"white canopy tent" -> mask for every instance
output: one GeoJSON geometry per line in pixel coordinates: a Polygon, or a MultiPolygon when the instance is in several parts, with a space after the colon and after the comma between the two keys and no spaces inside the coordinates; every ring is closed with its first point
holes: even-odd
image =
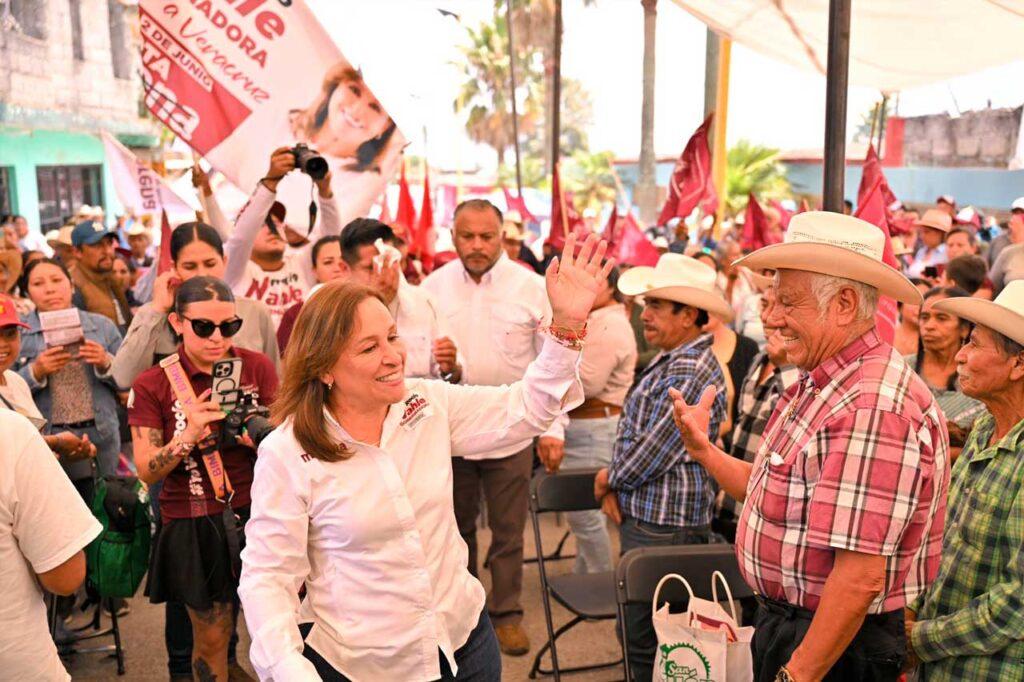
{"type": "MultiPolygon", "coordinates": [[[[853,0],[850,33],[849,84],[873,87],[887,93],[948,79],[1024,59],[1024,0],[853,0]]],[[[826,75],[829,4],[826,0],[673,0],[717,32],[746,47],[792,65],[826,75]]]]}

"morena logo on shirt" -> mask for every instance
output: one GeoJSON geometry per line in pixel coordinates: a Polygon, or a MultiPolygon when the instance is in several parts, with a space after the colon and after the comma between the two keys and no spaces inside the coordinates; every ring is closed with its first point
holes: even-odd
{"type": "Polygon", "coordinates": [[[417,423],[422,416],[423,411],[428,405],[427,401],[417,393],[414,393],[404,401],[405,407],[400,425],[404,427],[410,427],[417,423]]]}

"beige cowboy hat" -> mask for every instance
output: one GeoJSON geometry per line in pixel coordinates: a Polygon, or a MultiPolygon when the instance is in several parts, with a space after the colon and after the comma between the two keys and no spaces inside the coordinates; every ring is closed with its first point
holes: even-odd
{"type": "Polygon", "coordinates": [[[892,237],[891,242],[894,255],[898,257],[905,255],[909,255],[913,253],[913,249],[906,245],[906,243],[901,237],[892,237]]]}
{"type": "Polygon", "coordinates": [[[689,305],[728,320],[734,315],[732,309],[723,297],[716,292],[715,287],[717,276],[715,270],[706,264],[688,256],[668,252],[660,257],[655,267],[643,266],[633,267],[619,277],[618,288],[626,296],[646,296],[673,301],[689,305]]]}
{"type": "Polygon", "coordinates": [[[502,232],[501,237],[505,240],[510,240],[520,242],[525,241],[525,231],[520,224],[506,219],[502,226],[502,232]]]}
{"type": "Polygon", "coordinates": [[[942,300],[934,303],[935,308],[989,328],[1019,343],[1024,344],[1024,280],[1016,280],[1007,284],[997,298],[993,301],[970,297],[956,297],[942,300]]]}
{"type": "Polygon", "coordinates": [[[952,219],[948,213],[939,209],[929,209],[925,211],[924,215],[913,223],[916,226],[920,226],[929,227],[947,233],[951,230],[953,226],[952,219]]]}
{"type": "Polygon", "coordinates": [[[813,211],[793,216],[785,233],[783,243],[767,246],[735,261],[734,265],[742,265],[756,271],[764,269],[792,269],[846,278],[877,288],[881,294],[909,304],[918,305],[922,303],[922,294],[901,272],[883,262],[885,235],[879,228],[861,219],[833,212],[813,211]]]}

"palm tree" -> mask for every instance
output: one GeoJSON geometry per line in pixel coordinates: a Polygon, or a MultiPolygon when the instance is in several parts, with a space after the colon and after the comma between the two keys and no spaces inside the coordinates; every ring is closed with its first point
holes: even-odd
{"type": "Polygon", "coordinates": [[[595,213],[616,199],[616,183],[612,169],[613,153],[609,151],[593,153],[582,150],[575,152],[564,166],[563,174],[566,189],[573,192],[576,207],[580,210],[592,209],[595,213]]]}
{"type": "Polygon", "coordinates": [[[779,150],[754,144],[746,140],[740,140],[735,146],[728,150],[727,157],[726,183],[727,187],[727,209],[733,216],[745,208],[749,194],[752,193],[760,199],[780,199],[789,195],[790,189],[784,165],[779,161],[779,150]]]}
{"type": "Polygon", "coordinates": [[[641,141],[637,184],[635,189],[636,201],[642,220],[646,223],[653,223],[656,218],[656,205],[657,192],[655,176],[654,131],[655,44],[656,32],[656,8],[657,0],[641,0],[644,13],[644,35],[641,132],[641,141]]]}

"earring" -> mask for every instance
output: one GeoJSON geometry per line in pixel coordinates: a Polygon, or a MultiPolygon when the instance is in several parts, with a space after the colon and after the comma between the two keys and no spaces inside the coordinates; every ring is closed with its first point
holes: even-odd
{"type": "Polygon", "coordinates": [[[333,386],[334,382],[333,377],[328,381],[322,381],[329,393],[333,388],[333,386]]]}

